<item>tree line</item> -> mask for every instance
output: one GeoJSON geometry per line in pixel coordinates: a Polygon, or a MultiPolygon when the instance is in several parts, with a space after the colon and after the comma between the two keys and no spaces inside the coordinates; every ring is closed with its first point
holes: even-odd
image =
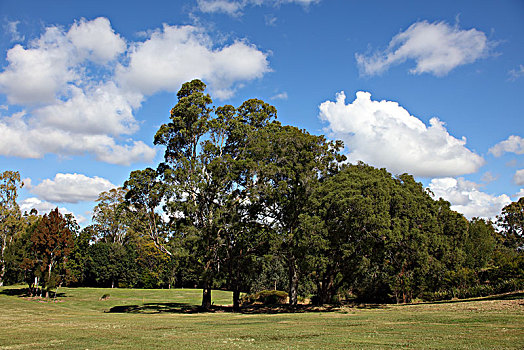
{"type": "Polygon", "coordinates": [[[505,207],[496,222],[475,218],[470,220],[450,209],[450,204],[442,199],[434,200],[429,192],[408,173],[396,176],[363,163],[349,164],[341,153],[344,144],[278,122],[276,109],[263,101],[251,98],[236,108],[230,105],[214,107],[202,81],[194,80],[182,85],[168,122],[160,127],[153,141],[164,149],[164,160],[155,168],[132,171],[123,187],[101,193],[93,212],[93,224],[81,229],[71,215],[61,215],[56,209],[41,217],[36,211],[22,214],[17,204],[17,190],[22,185],[18,172],[6,171],[1,176],[1,230],[0,283],[27,282],[32,293],[48,292],[59,285],[151,288],[194,287],[203,288],[202,307],[210,308],[212,288],[233,290],[233,306],[239,308],[241,293],[270,289],[287,290],[291,306],[308,297],[316,304],[333,303],[350,296],[366,301],[409,302],[415,299],[432,300],[489,294],[520,289],[524,286],[523,230],[524,222],[524,197],[505,207]]]}

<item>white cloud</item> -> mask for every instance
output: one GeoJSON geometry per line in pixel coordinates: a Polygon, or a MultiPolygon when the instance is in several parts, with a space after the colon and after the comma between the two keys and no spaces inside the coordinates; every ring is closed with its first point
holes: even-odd
{"type": "Polygon", "coordinates": [[[126,49],[126,43],[119,35],[114,32],[108,19],[100,17],[88,22],[84,18],[73,24],[67,34],[67,36],[78,52],[87,57],[94,62],[101,64],[114,60],[118,55],[123,53],[126,49]]]}
{"type": "Polygon", "coordinates": [[[329,123],[328,131],[333,138],[342,139],[350,152],[348,158],[352,162],[360,160],[378,167],[385,167],[390,171],[397,174],[407,172],[416,176],[430,177],[454,176],[476,172],[484,163],[484,159],[467,148],[465,137],[461,140],[450,135],[441,121],[437,118],[431,118],[429,128],[417,117],[410,115],[408,111],[395,102],[389,101],[372,101],[370,93],[361,91],[356,93],[356,101],[346,104],[344,91],[336,95],[336,102],[326,101],[320,105],[320,118],[329,123]]]}
{"type": "Polygon", "coordinates": [[[0,155],[27,158],[41,158],[50,153],[68,156],[75,155],[94,154],[97,160],[113,164],[126,165],[137,162],[149,162],[156,156],[156,150],[148,146],[141,141],[130,141],[126,144],[117,144],[114,138],[103,134],[93,135],[72,132],[62,129],[38,125],[33,118],[26,122],[24,113],[19,113],[9,117],[0,118],[0,155]]]}
{"type": "Polygon", "coordinates": [[[513,179],[516,185],[524,185],[524,169],[521,169],[516,171],[513,179]]]}
{"type": "Polygon", "coordinates": [[[71,97],[65,101],[60,101],[35,110],[33,114],[37,117],[37,122],[43,126],[48,126],[77,133],[88,134],[108,134],[112,135],[131,134],[138,130],[138,124],[133,115],[133,109],[140,105],[141,95],[126,94],[122,91],[112,82],[102,84],[81,89],[75,86],[70,86],[71,97]]]}
{"type": "Polygon", "coordinates": [[[0,74],[0,92],[5,93],[10,104],[19,104],[23,105],[53,102],[58,94],[64,89],[68,82],[74,81],[81,76],[72,68],[75,57],[71,43],[66,38],[63,31],[57,27],[48,27],[43,35],[30,43],[28,49],[20,45],[16,45],[7,52],[8,67],[0,74]]]}
{"type": "Polygon", "coordinates": [[[456,178],[447,178],[433,179],[429,185],[429,188],[434,194],[435,199],[442,198],[451,203],[451,209],[460,212],[470,219],[474,217],[493,218],[500,214],[502,208],[512,202],[510,197],[504,194],[497,196],[488,194],[479,190],[479,185],[473,182],[460,178],[456,178]]]}
{"type": "Polygon", "coordinates": [[[37,185],[31,187],[30,192],[36,195],[41,199],[54,202],[76,203],[96,200],[101,192],[107,191],[113,188],[117,187],[108,180],[97,176],[92,177],[88,177],[82,174],[69,174],[57,173],[53,179],[45,179],[37,185]]]}
{"type": "Polygon", "coordinates": [[[11,36],[11,42],[18,42],[23,41],[25,40],[25,36],[20,34],[17,27],[20,23],[20,21],[8,21],[6,25],[5,26],[6,32],[8,32],[11,36]]]}
{"type": "Polygon", "coordinates": [[[263,74],[270,71],[266,54],[260,51],[254,46],[242,41],[237,41],[230,45],[220,48],[215,48],[211,38],[200,28],[193,26],[174,26],[164,25],[163,29],[155,31],[145,42],[137,43],[133,46],[129,54],[129,62],[128,66],[118,65],[116,77],[118,81],[128,88],[149,95],[159,91],[176,91],[182,83],[195,78],[199,78],[208,82],[213,93],[220,98],[226,98],[231,96],[235,89],[234,85],[241,81],[247,81],[262,77],[263,74]]]}
{"type": "Polygon", "coordinates": [[[287,100],[288,98],[288,96],[287,92],[284,92],[277,94],[271,97],[272,100],[287,100]]]}
{"type": "MultiPolygon", "coordinates": [[[[31,197],[23,200],[20,203],[20,208],[22,213],[30,213],[31,209],[36,209],[40,215],[47,214],[52,210],[54,210],[57,206],[49,202],[41,200],[35,197],[31,197]]],[[[59,211],[62,215],[69,214],[73,215],[78,223],[86,222],[86,218],[81,215],[77,215],[72,212],[64,207],[59,207],[59,211]]]]}
{"type": "Polygon", "coordinates": [[[237,16],[241,14],[241,10],[247,5],[247,1],[241,1],[219,0],[197,0],[198,7],[202,12],[207,13],[225,13],[233,16],[237,16]]]}
{"type": "Polygon", "coordinates": [[[516,197],[517,199],[517,200],[521,198],[522,197],[524,197],[524,188],[521,188],[518,193],[517,193],[512,197],[516,197]]]}
{"type": "Polygon", "coordinates": [[[269,6],[279,6],[283,4],[296,4],[308,8],[312,4],[320,2],[320,0],[197,0],[197,6],[199,10],[205,13],[224,13],[233,16],[240,16],[244,8],[248,6],[260,6],[264,5],[269,6]]]}
{"type": "Polygon", "coordinates": [[[508,73],[510,77],[510,80],[515,80],[523,76],[524,76],[524,65],[520,64],[518,68],[510,70],[508,73]]]}
{"type": "Polygon", "coordinates": [[[16,45],[7,52],[7,65],[0,74],[0,92],[5,94],[9,104],[17,104],[24,108],[21,112],[8,115],[1,115],[3,109],[8,110],[8,106],[0,110],[0,155],[30,158],[41,158],[46,154],[53,153],[63,156],[92,154],[99,160],[115,164],[129,165],[134,162],[150,162],[157,152],[143,142],[130,139],[122,141],[122,135],[133,135],[140,126],[134,114],[144,100],[144,94],[151,94],[161,90],[175,92],[183,82],[196,78],[205,79],[216,96],[223,98],[231,96],[241,83],[260,77],[270,70],[266,54],[244,41],[237,41],[229,45],[217,47],[211,38],[200,28],[192,26],[179,27],[166,25],[161,29],[150,31],[146,40],[129,44],[115,32],[107,18],[97,18],[90,21],[82,19],[74,23],[68,30],[57,26],[48,27],[40,37],[30,42],[27,46],[16,45]]]}
{"type": "Polygon", "coordinates": [[[413,24],[405,31],[394,36],[385,50],[369,55],[359,54],[355,55],[361,74],[366,75],[375,75],[383,72],[392,66],[400,64],[408,60],[415,60],[416,66],[409,71],[414,74],[429,73],[439,76],[445,75],[458,66],[473,62],[487,55],[492,44],[483,32],[476,29],[462,30],[455,26],[451,26],[444,22],[429,23],[425,20],[413,24]]]}
{"type": "Polygon", "coordinates": [[[514,135],[510,135],[507,140],[502,141],[489,149],[489,153],[493,154],[496,157],[501,157],[504,153],[509,152],[517,154],[524,154],[524,140],[522,137],[514,135]]]}

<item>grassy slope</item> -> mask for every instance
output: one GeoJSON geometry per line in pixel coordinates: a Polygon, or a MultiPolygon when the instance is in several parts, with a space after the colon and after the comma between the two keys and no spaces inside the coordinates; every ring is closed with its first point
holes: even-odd
{"type": "MultiPolygon", "coordinates": [[[[524,301],[522,293],[514,297],[489,300],[411,305],[397,305],[342,308],[334,311],[323,310],[297,313],[248,313],[238,314],[227,312],[198,313],[191,307],[200,303],[200,290],[151,290],[63,288],[58,302],[40,302],[19,296],[16,287],[0,288],[0,349],[153,349],[180,348],[203,349],[261,348],[274,349],[302,349],[306,348],[361,349],[415,348],[420,349],[524,349],[524,301]],[[110,300],[98,300],[105,293],[110,293],[110,300]],[[111,309],[120,312],[107,312],[111,309]]],[[[217,305],[230,303],[230,292],[213,291],[213,302],[217,305]]]]}

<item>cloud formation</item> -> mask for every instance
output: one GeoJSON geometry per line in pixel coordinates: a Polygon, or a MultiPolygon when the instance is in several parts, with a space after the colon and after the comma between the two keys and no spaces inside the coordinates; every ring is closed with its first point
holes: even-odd
{"type": "Polygon", "coordinates": [[[121,64],[117,67],[116,78],[124,86],[133,91],[137,91],[145,95],[149,95],[159,91],[176,91],[183,82],[196,78],[207,81],[214,95],[220,98],[229,98],[235,91],[234,85],[238,82],[251,80],[262,77],[265,73],[270,71],[266,54],[260,51],[254,46],[243,41],[237,41],[230,45],[219,48],[214,48],[214,44],[210,37],[200,28],[193,26],[174,26],[164,25],[163,29],[154,31],[145,42],[135,43],[128,54],[129,64],[121,64]]]}
{"type": "Polygon", "coordinates": [[[501,211],[503,207],[511,203],[510,197],[504,194],[497,196],[488,194],[479,190],[479,185],[473,182],[460,178],[453,178],[447,177],[432,180],[428,187],[433,192],[435,199],[442,198],[451,203],[451,209],[459,212],[463,214],[469,219],[473,217],[490,218],[494,219],[501,211]]]}
{"type": "Polygon", "coordinates": [[[116,186],[106,179],[96,176],[92,177],[88,177],[82,174],[69,174],[57,173],[53,179],[45,179],[36,186],[31,186],[29,189],[30,192],[38,196],[38,198],[47,201],[64,203],[74,203],[92,201],[96,200],[101,192],[108,191],[116,186]]]}
{"type": "Polygon", "coordinates": [[[462,30],[457,26],[451,26],[444,22],[430,23],[426,21],[421,21],[413,24],[406,30],[394,36],[385,50],[376,52],[369,55],[357,53],[355,57],[361,74],[370,76],[379,74],[387,70],[392,66],[411,60],[415,62],[416,66],[410,69],[410,73],[417,74],[428,73],[438,76],[444,76],[456,67],[473,62],[487,55],[493,43],[489,42],[485,34],[477,29],[462,30]]]}
{"type": "Polygon", "coordinates": [[[239,40],[229,45],[217,46],[201,27],[164,25],[162,29],[153,30],[142,42],[128,42],[115,32],[107,18],[100,17],[93,20],[82,19],[71,25],[68,29],[56,26],[47,27],[41,36],[24,45],[17,44],[7,52],[7,65],[0,73],[0,92],[5,95],[10,106],[0,109],[0,155],[30,158],[40,158],[50,153],[65,156],[91,154],[98,160],[109,163],[125,165],[138,162],[150,162],[156,156],[156,149],[129,137],[140,129],[135,114],[147,96],[160,91],[175,92],[183,82],[196,78],[206,80],[215,95],[223,98],[231,96],[240,84],[262,76],[270,70],[267,55],[245,41],[239,40]]]}
{"type": "Polygon", "coordinates": [[[518,68],[513,69],[508,72],[508,73],[510,77],[509,79],[514,81],[515,80],[519,79],[520,77],[524,76],[524,65],[520,64],[518,68]]]}
{"type": "Polygon", "coordinates": [[[283,4],[297,4],[306,7],[312,4],[320,2],[320,0],[197,0],[197,6],[200,11],[206,13],[224,13],[233,16],[240,16],[244,8],[248,6],[260,6],[264,5],[269,6],[279,6],[283,4]]]}
{"type": "Polygon", "coordinates": [[[521,170],[517,170],[514,175],[513,180],[514,181],[516,185],[524,185],[524,169],[519,169],[521,170]]]}
{"type": "Polygon", "coordinates": [[[489,149],[489,153],[493,154],[495,157],[499,157],[506,153],[524,154],[524,140],[521,136],[511,135],[506,140],[502,141],[489,149]]]}
{"type": "MultiPolygon", "coordinates": [[[[31,209],[36,209],[40,215],[44,214],[48,214],[52,210],[54,210],[57,206],[49,202],[41,200],[35,197],[31,197],[21,201],[19,204],[21,212],[26,213],[24,212],[30,213],[31,209]]],[[[78,223],[82,223],[86,221],[86,218],[81,215],[75,214],[66,208],[64,207],[57,207],[62,215],[69,214],[73,215],[78,223]]]]}
{"type": "Polygon", "coordinates": [[[356,100],[346,105],[344,92],[337,93],[335,102],[325,101],[320,106],[320,118],[328,123],[327,130],[332,137],[343,140],[349,151],[348,159],[352,162],[362,161],[378,167],[386,167],[390,172],[398,174],[406,172],[421,177],[433,177],[454,176],[476,172],[484,163],[485,159],[466,148],[466,138],[458,139],[450,135],[441,121],[437,118],[431,118],[429,127],[394,101],[372,101],[370,93],[361,91],[356,93],[356,100]]]}

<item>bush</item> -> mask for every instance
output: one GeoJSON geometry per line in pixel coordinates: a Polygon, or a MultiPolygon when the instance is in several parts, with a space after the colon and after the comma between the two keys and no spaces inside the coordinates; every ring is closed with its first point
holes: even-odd
{"type": "Polygon", "coordinates": [[[286,303],[288,297],[287,293],[283,291],[273,290],[265,290],[252,294],[247,295],[242,298],[242,302],[245,304],[261,303],[265,305],[269,305],[282,304],[286,303]]]}

